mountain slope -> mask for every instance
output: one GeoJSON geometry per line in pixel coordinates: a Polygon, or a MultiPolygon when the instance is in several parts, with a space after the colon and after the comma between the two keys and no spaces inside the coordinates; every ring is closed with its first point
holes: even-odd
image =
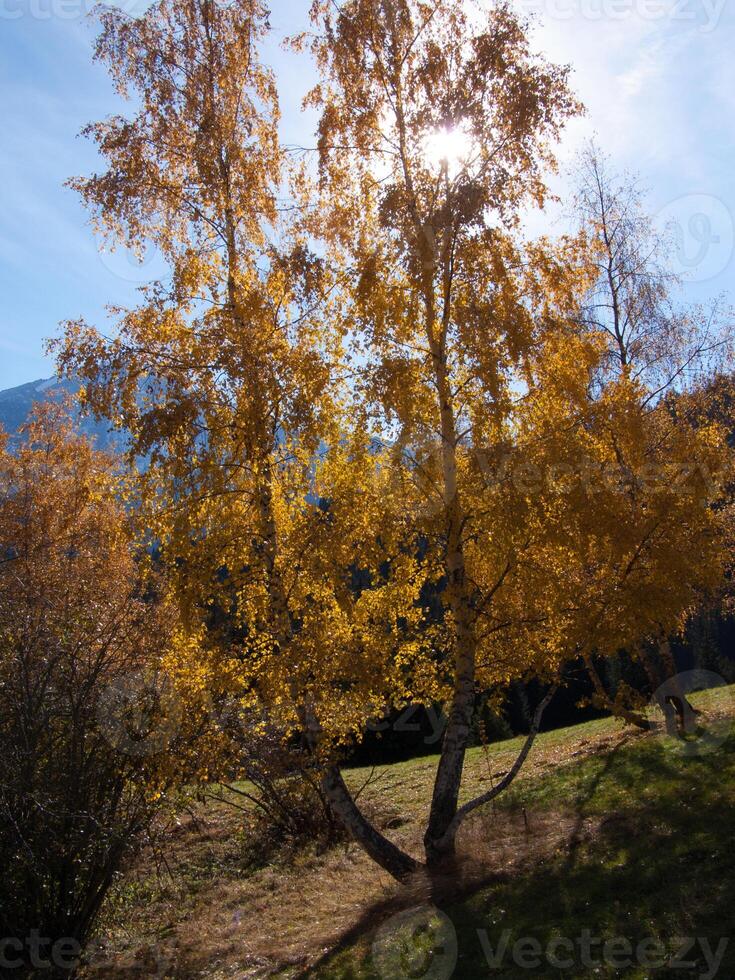
{"type": "MultiPolygon", "coordinates": [[[[52,378],[36,380],[13,388],[0,391],[0,426],[12,436],[17,435],[18,431],[29,416],[35,404],[48,400],[76,394],[79,388],[78,382],[65,379],[52,378]]],[[[88,417],[83,417],[76,413],[76,424],[78,431],[88,436],[99,449],[113,449],[120,444],[120,436],[110,431],[106,423],[99,423],[88,417]]]]}

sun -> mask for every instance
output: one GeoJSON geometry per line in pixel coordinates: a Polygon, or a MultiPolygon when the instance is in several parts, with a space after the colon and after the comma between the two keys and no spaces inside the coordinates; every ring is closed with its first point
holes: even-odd
{"type": "Polygon", "coordinates": [[[425,138],[423,145],[423,149],[426,161],[432,169],[440,169],[446,167],[450,176],[454,176],[466,166],[473,154],[474,144],[472,137],[465,124],[454,127],[449,127],[434,131],[425,138]]]}

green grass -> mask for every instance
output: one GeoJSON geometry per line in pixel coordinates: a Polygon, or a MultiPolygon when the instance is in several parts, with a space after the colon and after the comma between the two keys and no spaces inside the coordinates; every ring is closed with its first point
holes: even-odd
{"type": "MultiPolygon", "coordinates": [[[[525,860],[508,872],[499,871],[492,880],[461,901],[434,900],[449,921],[436,918],[410,938],[411,930],[395,918],[304,974],[318,980],[399,980],[403,977],[450,977],[466,980],[489,976],[509,978],[576,977],[682,978],[712,975],[700,940],[687,954],[688,967],[675,966],[672,958],[681,947],[680,936],[707,941],[714,954],[723,939],[728,942],[716,976],[735,978],[735,851],[732,846],[735,806],[735,737],[730,733],[723,743],[705,754],[682,755],[670,739],[637,737],[613,749],[516,782],[484,821],[490,835],[494,819],[528,820],[530,836],[536,827],[566,827],[562,843],[536,859],[531,845],[525,860]],[[539,942],[542,952],[535,965],[524,967],[514,960],[513,944],[523,938],[539,942]],[[559,946],[560,963],[549,962],[545,951],[556,936],[576,942],[572,953],[559,946]],[[483,945],[496,952],[506,933],[508,950],[497,968],[490,969],[483,945]],[[579,943],[586,930],[599,940],[584,963],[579,943]],[[605,958],[602,942],[619,938],[622,943],[605,958]],[[457,954],[455,970],[449,971],[455,935],[457,954]],[[644,939],[652,945],[639,954],[637,948],[644,939]]],[[[580,726],[544,737],[546,751],[590,734],[580,726]]],[[[708,728],[724,737],[732,726],[732,718],[707,720],[708,728]]],[[[593,722],[597,736],[614,722],[593,722]]],[[[733,692],[724,690],[716,695],[724,701],[733,692]]]]}

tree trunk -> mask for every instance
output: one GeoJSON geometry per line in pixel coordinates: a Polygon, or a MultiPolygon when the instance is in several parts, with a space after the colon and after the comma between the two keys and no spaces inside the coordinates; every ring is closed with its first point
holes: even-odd
{"type": "MultiPolygon", "coordinates": [[[[425,307],[426,338],[431,355],[433,373],[437,391],[441,436],[442,474],[446,529],[445,567],[447,574],[447,598],[455,626],[454,647],[455,666],[453,698],[434,785],[429,821],[424,840],[427,864],[432,867],[454,851],[453,841],[441,844],[456,813],[465,753],[470,731],[474,699],[476,645],[472,610],[467,591],[463,542],[465,518],[459,497],[457,481],[457,432],[454,401],[450,382],[446,343],[451,314],[452,284],[453,279],[452,248],[448,227],[437,229],[418,212],[409,163],[400,69],[398,65],[395,77],[395,105],[400,144],[399,150],[415,235],[415,242],[423,278],[421,285],[425,307]],[[441,270],[442,311],[438,317],[435,276],[441,270]],[[437,230],[442,233],[442,248],[436,250],[437,230]]],[[[390,4],[386,4],[386,13],[390,23],[395,13],[390,4]]],[[[447,197],[449,193],[448,174],[445,167],[444,175],[447,197]]]]}
{"type": "Polygon", "coordinates": [[[455,835],[447,834],[456,814],[466,748],[469,739],[474,693],[474,682],[468,658],[462,657],[463,666],[458,668],[456,692],[443,741],[440,759],[436,774],[429,820],[424,839],[427,866],[433,867],[455,853],[455,835]]]}
{"type": "Polygon", "coordinates": [[[459,808],[448,826],[442,839],[433,843],[436,851],[441,855],[454,852],[456,836],[462,823],[466,817],[476,809],[487,804],[507,789],[519,773],[532,747],[539,730],[544,711],[558,690],[558,684],[554,684],[537,708],[532,721],[530,731],[514,764],[502,780],[490,790],[459,808]]]}
{"type": "Polygon", "coordinates": [[[335,815],[357,843],[363,848],[370,857],[396,880],[403,883],[420,867],[418,863],[380,833],[364,816],[354,801],[337,766],[329,766],[322,779],[322,788],[335,815]]]}
{"type": "MultiPolygon", "coordinates": [[[[442,464],[447,532],[445,562],[447,573],[447,599],[454,623],[455,669],[453,700],[442,744],[440,759],[435,780],[428,826],[424,838],[427,866],[434,866],[454,854],[454,835],[447,833],[456,814],[465,754],[471,728],[475,689],[476,642],[470,601],[467,591],[463,537],[464,515],[457,487],[457,448],[456,427],[443,341],[437,341],[432,327],[429,336],[439,395],[442,442],[442,464]]],[[[429,307],[430,323],[434,313],[429,307]]]]}
{"type": "Polygon", "coordinates": [[[699,713],[688,700],[680,683],[676,663],[673,656],[669,640],[665,638],[659,645],[659,651],[662,659],[667,669],[669,680],[669,687],[673,688],[667,699],[668,705],[674,709],[678,726],[678,734],[682,735],[696,731],[697,725],[697,717],[699,713]]]}
{"type": "Polygon", "coordinates": [[[664,682],[664,675],[648,650],[641,646],[639,654],[649,680],[655,702],[664,715],[664,722],[667,734],[677,736],[676,712],[665,696],[659,692],[664,682]]]}

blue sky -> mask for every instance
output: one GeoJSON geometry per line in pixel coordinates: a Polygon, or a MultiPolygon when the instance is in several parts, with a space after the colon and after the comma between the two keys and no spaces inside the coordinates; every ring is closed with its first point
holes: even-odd
{"type": "MultiPolygon", "coordinates": [[[[735,301],[735,58],[735,0],[516,0],[519,7],[534,20],[534,46],[557,61],[573,65],[572,85],[587,109],[586,117],[571,124],[559,153],[563,169],[583,141],[594,133],[617,167],[638,171],[649,192],[650,209],[676,234],[679,244],[674,262],[687,281],[686,296],[695,302],[725,292],[735,301]]],[[[43,356],[43,339],[58,333],[59,321],[80,316],[104,326],[104,305],[133,303],[136,284],[163,271],[155,254],[140,269],[122,252],[100,256],[83,207],[63,183],[70,176],[89,172],[97,165],[93,149],[76,135],[84,124],[121,108],[102,68],[91,61],[94,26],[84,15],[92,0],[0,0],[0,134],[0,291],[0,389],[52,374],[53,364],[43,356]]],[[[300,112],[300,98],[309,83],[309,67],[278,48],[279,39],[303,26],[310,0],[279,0],[273,3],[271,59],[279,75],[286,141],[309,144],[313,120],[300,112]]],[[[145,6],[145,0],[121,0],[129,11],[145,6]]],[[[554,185],[563,194],[563,175],[554,185]]]]}

